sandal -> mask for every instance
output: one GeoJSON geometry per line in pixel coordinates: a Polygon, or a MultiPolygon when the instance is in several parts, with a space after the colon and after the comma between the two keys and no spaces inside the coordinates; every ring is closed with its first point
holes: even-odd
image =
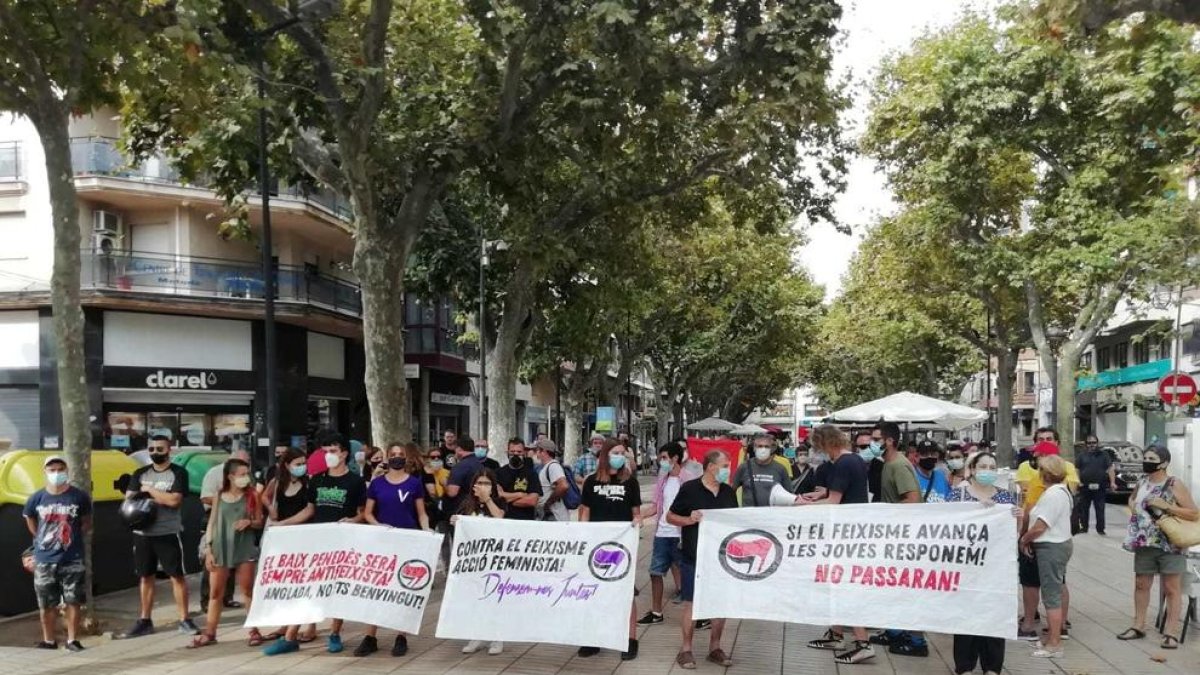
{"type": "Polygon", "coordinates": [[[188,647],[190,649],[195,649],[210,646],[217,644],[217,640],[215,634],[201,633],[195,637],[188,647]]]}
{"type": "Polygon", "coordinates": [[[1142,639],[1146,637],[1146,633],[1142,630],[1131,627],[1115,637],[1119,640],[1126,641],[1142,639]]]}
{"type": "Polygon", "coordinates": [[[677,655],[676,662],[682,669],[693,670],[696,668],[696,662],[693,655],[689,650],[685,652],[681,652],[677,655]]]}
{"type": "Polygon", "coordinates": [[[729,667],[733,665],[733,661],[731,659],[722,649],[718,648],[710,652],[706,658],[707,661],[723,667],[729,667]]]}
{"type": "Polygon", "coordinates": [[[1179,640],[1177,637],[1170,635],[1164,635],[1160,647],[1166,650],[1175,650],[1179,648],[1179,640]]]}
{"type": "Polygon", "coordinates": [[[264,637],[256,627],[249,630],[247,646],[252,647],[259,647],[264,643],[265,639],[264,637]]]}
{"type": "Polygon", "coordinates": [[[297,638],[297,642],[304,644],[311,643],[317,639],[317,634],[315,631],[311,633],[301,633],[297,638]]]}
{"type": "Polygon", "coordinates": [[[264,642],[272,642],[280,638],[285,636],[285,632],[277,630],[263,636],[262,635],[264,642]]]}
{"type": "Polygon", "coordinates": [[[850,665],[861,663],[875,657],[874,651],[869,642],[861,641],[855,641],[852,648],[846,652],[835,653],[834,659],[836,663],[850,665]]]}

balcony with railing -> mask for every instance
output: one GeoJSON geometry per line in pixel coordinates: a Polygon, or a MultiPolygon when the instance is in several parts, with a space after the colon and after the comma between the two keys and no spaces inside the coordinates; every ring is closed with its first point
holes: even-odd
{"type": "MultiPolygon", "coordinates": [[[[132,165],[120,151],[117,139],[103,137],[81,137],[71,139],[72,166],[76,177],[98,176],[123,179],[153,185],[184,185],[179,171],[166,157],[160,156],[151,157],[136,165],[132,165]]],[[[312,189],[299,185],[283,185],[274,180],[271,190],[271,200],[293,201],[316,205],[345,222],[352,220],[352,212],[348,201],[332,191],[324,189],[312,189]]],[[[209,190],[212,185],[203,177],[186,185],[209,190]]],[[[258,185],[247,186],[247,193],[258,195],[258,185]]],[[[3,168],[3,149],[0,147],[0,168],[3,168]]]]}
{"type": "Polygon", "coordinates": [[[429,358],[416,358],[416,362],[458,370],[465,369],[466,352],[460,341],[462,330],[455,320],[455,305],[447,299],[431,300],[406,294],[405,301],[405,322],[406,328],[405,351],[408,356],[429,358]]]}
{"type": "MultiPolygon", "coordinates": [[[[138,252],[106,254],[86,249],[82,254],[82,287],[91,290],[155,294],[256,302],[264,299],[265,285],[261,267],[257,264],[205,258],[138,252]]],[[[278,265],[276,269],[276,301],[282,304],[306,305],[357,318],[361,317],[362,309],[361,295],[358,285],[322,274],[314,268],[278,265]]]]}

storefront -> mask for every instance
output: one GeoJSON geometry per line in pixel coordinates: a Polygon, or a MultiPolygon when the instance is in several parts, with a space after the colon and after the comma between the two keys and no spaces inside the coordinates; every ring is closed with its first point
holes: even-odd
{"type": "Polygon", "coordinates": [[[103,427],[104,446],[129,452],[144,449],[154,435],[168,436],[174,446],[187,448],[250,449],[252,440],[254,403],[254,374],[249,371],[230,371],[104,366],[103,427]]]}

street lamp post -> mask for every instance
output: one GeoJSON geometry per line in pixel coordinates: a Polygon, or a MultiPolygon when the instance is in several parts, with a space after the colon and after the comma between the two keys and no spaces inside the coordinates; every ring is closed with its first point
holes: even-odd
{"type": "Polygon", "coordinates": [[[480,425],[479,438],[486,438],[488,418],[486,383],[487,379],[486,370],[486,323],[485,270],[488,262],[487,257],[487,244],[482,220],[480,220],[478,231],[480,249],[478,291],[479,295],[478,317],[480,371],[480,391],[479,395],[480,407],[480,425]]]}
{"type": "Polygon", "coordinates": [[[1047,373],[1051,378],[1051,399],[1048,417],[1049,426],[1053,427],[1061,433],[1062,429],[1058,429],[1058,382],[1061,365],[1058,352],[1059,347],[1067,337],[1065,331],[1057,327],[1052,327],[1047,330],[1047,339],[1051,348],[1055,366],[1053,373],[1047,373]]]}

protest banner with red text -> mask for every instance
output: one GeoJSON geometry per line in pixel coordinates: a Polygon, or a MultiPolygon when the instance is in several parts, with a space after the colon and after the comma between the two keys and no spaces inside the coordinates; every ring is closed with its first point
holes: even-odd
{"type": "Polygon", "coordinates": [[[460,517],[457,524],[436,636],[442,638],[550,643],[609,648],[623,651],[627,648],[630,607],[633,596],[639,533],[630,523],[547,522],[471,517],[460,517]]]}
{"type": "Polygon", "coordinates": [[[1015,517],[1010,507],[973,504],[866,504],[747,508],[704,511],[698,545],[694,618],[740,618],[822,625],[846,625],[1017,638],[1017,537],[1015,517]]]}
{"type": "Polygon", "coordinates": [[[413,634],[418,633],[431,590],[442,539],[441,535],[415,530],[405,530],[366,525],[334,523],[269,528],[263,539],[251,608],[245,626],[272,626],[317,623],[330,617],[367,623],[413,634]]]}

